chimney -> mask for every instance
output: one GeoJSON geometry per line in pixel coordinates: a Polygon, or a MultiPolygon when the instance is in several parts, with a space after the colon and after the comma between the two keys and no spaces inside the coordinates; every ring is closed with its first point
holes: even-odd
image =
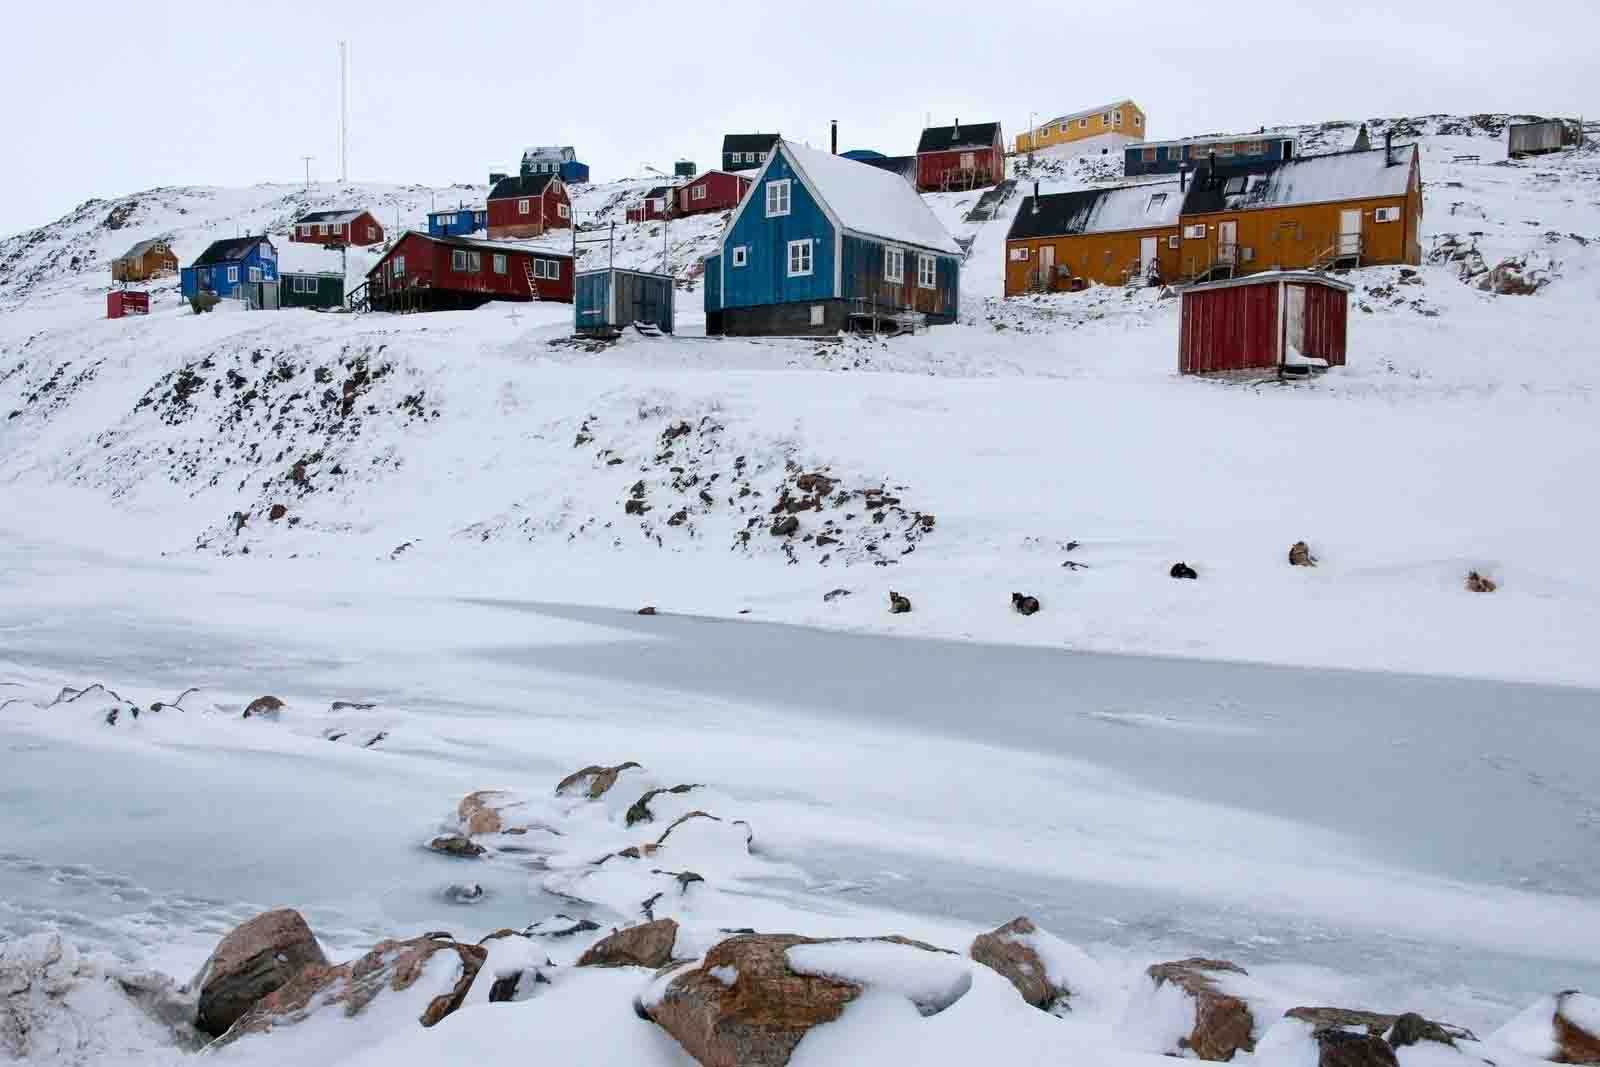
{"type": "Polygon", "coordinates": [[[1039,212],[1040,190],[1040,186],[1039,182],[1036,178],[1034,182],[1033,209],[1033,213],[1037,214],[1039,212]]]}
{"type": "Polygon", "coordinates": [[[831,120],[831,150],[834,155],[838,155],[838,124],[837,120],[831,120]]]}
{"type": "Polygon", "coordinates": [[[953,133],[953,139],[958,139],[960,135],[959,117],[956,117],[954,122],[953,133]]]}
{"type": "Polygon", "coordinates": [[[1188,165],[1186,161],[1180,164],[1178,171],[1180,180],[1180,192],[1185,192],[1188,173],[1188,165]]]}
{"type": "Polygon", "coordinates": [[[1214,180],[1216,165],[1216,152],[1214,147],[1208,152],[1207,163],[1207,178],[1208,182],[1214,180]]]}
{"type": "Polygon", "coordinates": [[[1394,166],[1393,153],[1393,129],[1385,132],[1385,166],[1394,166]]]}

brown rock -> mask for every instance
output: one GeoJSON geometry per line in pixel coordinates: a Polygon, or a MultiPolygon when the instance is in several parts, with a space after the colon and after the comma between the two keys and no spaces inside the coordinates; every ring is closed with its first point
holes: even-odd
{"type": "Polygon", "coordinates": [[[891,614],[908,613],[912,610],[912,603],[909,598],[894,591],[889,591],[889,602],[891,614]]]}
{"type": "Polygon", "coordinates": [[[1290,564],[1295,566],[1312,567],[1317,566],[1318,561],[1311,553],[1306,542],[1299,541],[1290,547],[1288,558],[1290,564]]]}
{"type": "Polygon", "coordinates": [[[1584,995],[1576,991],[1566,991],[1557,995],[1553,1026],[1557,1050],[1556,1062],[1571,1064],[1600,1064],[1600,1034],[1590,1032],[1581,1027],[1568,1016],[1567,1011],[1571,999],[1584,995]]]}
{"type": "Polygon", "coordinates": [[[1330,1030],[1364,1030],[1370,1036],[1385,1037],[1395,1049],[1427,1041],[1453,1046],[1456,1040],[1477,1040],[1471,1031],[1461,1027],[1429,1020],[1416,1013],[1389,1014],[1329,1007],[1296,1007],[1285,1013],[1287,1017],[1310,1023],[1316,1035],[1330,1030]]]}
{"type": "Polygon", "coordinates": [[[1012,596],[1012,605],[1014,610],[1021,615],[1030,616],[1040,611],[1040,603],[1038,599],[1030,595],[1014,592],[1012,596]]]}
{"type": "Polygon", "coordinates": [[[419,1014],[418,1023],[429,1028],[460,1007],[488,954],[482,947],[442,939],[418,938],[403,941],[383,940],[362,958],[336,966],[312,965],[301,969],[289,982],[259,1001],[210,1047],[220,1048],[247,1035],[266,1033],[280,1026],[295,1025],[318,1012],[338,1005],[347,1019],[358,1016],[384,991],[401,992],[411,987],[422,974],[429,960],[439,952],[455,952],[461,971],[450,991],[432,998],[419,1014]]]}
{"type": "Polygon", "coordinates": [[[648,605],[641,608],[637,611],[637,614],[643,616],[654,616],[658,614],[658,609],[654,606],[648,605]]]}
{"type": "Polygon", "coordinates": [[[1159,987],[1165,983],[1172,983],[1185,991],[1195,1002],[1195,1024],[1191,1033],[1180,1041],[1181,1048],[1192,1050],[1199,1059],[1211,1061],[1229,1061],[1238,1050],[1253,1051],[1254,1020],[1248,1005],[1241,999],[1223,992],[1216,987],[1216,976],[1224,974],[1247,974],[1245,970],[1229,961],[1193,957],[1188,959],[1150,966],[1146,973],[1159,987]]]}
{"type": "Polygon", "coordinates": [[[800,526],[798,518],[792,514],[775,521],[770,530],[772,536],[790,536],[797,532],[800,526]]]}
{"type": "Polygon", "coordinates": [[[269,510],[268,516],[270,521],[277,521],[283,518],[287,513],[287,506],[280,504],[273,504],[269,510]]]}
{"type": "Polygon", "coordinates": [[[642,767],[637,762],[630,761],[611,767],[604,767],[597,765],[591,765],[569,775],[560,782],[556,788],[556,795],[566,795],[570,792],[580,790],[586,791],[589,799],[598,799],[613,787],[622,771],[642,767]]]}
{"type": "Polygon", "coordinates": [[[1498,584],[1473,569],[1466,577],[1465,586],[1468,591],[1476,593],[1490,593],[1496,591],[1498,584]]]}
{"type": "Polygon", "coordinates": [[[680,795],[701,787],[695,784],[682,784],[669,788],[659,788],[648,791],[628,809],[625,815],[625,825],[632,826],[639,822],[652,822],[654,818],[649,807],[650,801],[655,797],[664,793],[676,794],[680,795]]]}
{"type": "Polygon", "coordinates": [[[253,700],[244,710],[243,717],[248,718],[260,716],[273,716],[286,706],[284,701],[274,696],[264,695],[253,700]]]}
{"type": "Polygon", "coordinates": [[[584,953],[578,961],[577,966],[639,966],[655,969],[667,965],[672,959],[672,952],[679,926],[674,920],[667,918],[619,930],[598,942],[584,953]]]}
{"type": "Polygon", "coordinates": [[[308,965],[326,966],[327,960],[303,916],[291,909],[280,909],[263,913],[234,929],[221,940],[190,986],[199,993],[196,1028],[215,1037],[224,1033],[259,1000],[281,987],[308,965]]]}
{"type": "Polygon", "coordinates": [[[1316,1037],[1319,1047],[1318,1067],[1399,1067],[1399,1062],[1392,1047],[1380,1037],[1334,1029],[1318,1033],[1316,1037]]]}
{"type": "Polygon", "coordinates": [[[500,810],[494,804],[495,799],[506,796],[503,792],[488,790],[470,793],[458,804],[458,815],[468,835],[500,833],[504,828],[504,822],[500,810]]]}
{"type": "Polygon", "coordinates": [[[459,858],[476,858],[484,854],[487,850],[463,835],[457,834],[440,835],[429,842],[428,848],[433,851],[459,858]]]}
{"type": "Polygon", "coordinates": [[[1041,1009],[1048,1009],[1059,1000],[1070,998],[1071,990],[1053,984],[1048,980],[1046,967],[1036,951],[1029,945],[1018,941],[1016,937],[1034,934],[1038,930],[1028,917],[1019,917],[993,931],[978,936],[971,945],[969,954],[973,960],[990,968],[1011,982],[1026,1002],[1041,1009]]]}

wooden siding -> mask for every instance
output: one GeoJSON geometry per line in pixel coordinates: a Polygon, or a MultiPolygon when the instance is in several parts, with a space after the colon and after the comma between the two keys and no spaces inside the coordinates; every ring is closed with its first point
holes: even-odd
{"type": "Polygon", "coordinates": [[[835,228],[792,167],[788,157],[780,152],[748,195],[748,204],[723,238],[722,293],[725,308],[821,300],[835,296],[835,228]],[[813,269],[809,276],[788,277],[788,241],[812,239],[813,269]],[[771,218],[766,216],[766,189],[773,181],[790,180],[790,214],[771,218]],[[734,266],[734,248],[747,247],[748,262],[743,266],[734,266]]]}
{"type": "MultiPolygon", "coordinates": [[[[1028,292],[1030,275],[1039,268],[1039,248],[1053,246],[1055,266],[1069,268],[1072,276],[1103,285],[1121,285],[1124,281],[1124,270],[1141,260],[1141,242],[1146,237],[1155,237],[1157,241],[1157,269],[1161,280],[1172,281],[1178,277],[1181,252],[1172,246],[1172,239],[1179,235],[1177,226],[1141,230],[1007,241],[1005,252],[1005,296],[1013,296],[1028,292]],[[1018,249],[1027,249],[1027,259],[1014,261],[1011,254],[1018,249]]],[[[1065,284],[1052,280],[1048,287],[1052,290],[1066,288],[1065,284]]]]}
{"type": "Polygon", "coordinates": [[[552,181],[538,197],[504,197],[487,201],[487,237],[492,240],[540,236],[549,230],[571,228],[570,201],[564,182],[552,181]],[[518,202],[524,199],[530,200],[529,213],[525,216],[518,211],[518,202]],[[567,205],[568,217],[564,219],[560,217],[559,205],[567,205]]]}
{"type": "Polygon", "coordinates": [[[749,177],[718,172],[709,172],[675,190],[674,213],[679,216],[688,216],[705,213],[729,210],[737,206],[752,182],[749,177]],[[703,199],[695,200],[692,194],[697,187],[705,187],[706,193],[703,199]]]}
{"type": "Polygon", "coordinates": [[[385,238],[385,231],[381,224],[369,211],[364,211],[353,220],[343,223],[305,223],[297,222],[290,227],[289,241],[300,243],[313,243],[322,245],[341,244],[368,246],[381,243],[385,238]],[[310,233],[303,232],[306,227],[310,227],[310,233]]]}
{"type": "Polygon", "coordinates": [[[496,300],[531,300],[535,289],[539,299],[571,303],[574,289],[573,260],[569,255],[536,250],[465,248],[459,250],[479,253],[479,268],[476,272],[454,270],[451,253],[458,248],[416,233],[408,233],[368,271],[369,298],[374,300],[406,290],[431,290],[435,293],[457,295],[456,307],[496,300]],[[536,278],[531,289],[526,266],[533,258],[560,263],[557,279],[536,278]],[[493,270],[495,255],[507,256],[506,271],[501,274],[493,270]],[[395,276],[391,266],[396,256],[404,256],[404,272],[395,276]]]}
{"type": "Polygon", "coordinates": [[[917,188],[922,191],[937,191],[951,189],[983,188],[997,184],[1004,178],[1005,168],[1004,148],[998,130],[993,144],[987,148],[973,148],[919,153],[917,157],[917,188]],[[973,155],[973,175],[970,182],[962,165],[962,157],[969,153],[973,155]]]}
{"type": "Polygon", "coordinates": [[[344,282],[342,276],[296,272],[285,272],[280,276],[279,297],[279,307],[331,308],[341,306],[344,299],[344,282]],[[313,292],[296,291],[297,280],[302,283],[309,278],[316,286],[313,292]]]}
{"type": "Polygon", "coordinates": [[[721,254],[715,254],[707,257],[704,262],[703,289],[703,308],[708,315],[722,310],[721,288],[722,272],[721,254]]]}
{"type": "Polygon", "coordinates": [[[920,250],[912,246],[885,243],[847,233],[842,243],[841,297],[847,300],[861,299],[881,310],[910,309],[926,314],[931,323],[946,323],[955,321],[959,311],[959,257],[920,250]],[[897,248],[905,252],[901,282],[892,282],[885,277],[886,248],[897,248]],[[918,256],[932,256],[935,261],[935,286],[930,289],[919,286],[918,256]]]}
{"type": "Polygon", "coordinates": [[[1072,120],[1068,129],[1063,131],[1059,122],[1054,121],[1018,135],[1016,139],[1016,151],[1021,152],[1068,143],[1107,133],[1118,133],[1143,140],[1146,127],[1145,115],[1139,107],[1131,101],[1125,100],[1099,113],[1086,116],[1087,127],[1080,126],[1078,120],[1072,120]],[[1105,114],[1122,110],[1122,120],[1120,124],[1105,121],[1105,114]]]}
{"type": "Polygon", "coordinates": [[[1184,373],[1207,373],[1273,367],[1279,363],[1279,324],[1278,303],[1281,285],[1265,284],[1206,290],[1190,290],[1183,294],[1180,333],[1180,370],[1184,373]]]}
{"type": "MultiPolygon", "coordinates": [[[[1202,142],[1182,145],[1129,145],[1124,148],[1124,174],[1129,177],[1156,174],[1176,174],[1186,162],[1192,171],[1205,164],[1210,157],[1210,149],[1221,146],[1219,142],[1202,142]]],[[[1255,136],[1229,139],[1232,153],[1216,157],[1219,167],[1232,167],[1278,161],[1294,158],[1293,140],[1285,137],[1255,136]]]]}
{"type": "Polygon", "coordinates": [[[1299,342],[1300,351],[1304,356],[1324,359],[1331,366],[1345,366],[1348,310],[1348,292],[1325,285],[1287,283],[1292,288],[1304,289],[1304,315],[1303,332],[1299,342]]]}
{"type": "Polygon", "coordinates": [[[180,265],[176,256],[168,247],[162,247],[148,249],[141,257],[121,258],[112,261],[112,281],[142,281],[177,272],[180,265]]]}

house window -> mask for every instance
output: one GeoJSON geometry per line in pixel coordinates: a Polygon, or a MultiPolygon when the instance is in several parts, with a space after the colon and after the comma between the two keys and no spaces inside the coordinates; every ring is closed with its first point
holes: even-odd
{"type": "Polygon", "coordinates": [[[519,199],[517,211],[519,215],[525,215],[530,214],[531,208],[531,201],[528,199],[519,199]]]}
{"type": "Polygon", "coordinates": [[[1147,206],[1147,214],[1154,214],[1165,205],[1168,195],[1164,192],[1151,194],[1147,206]]]}
{"type": "Polygon", "coordinates": [[[810,324],[813,326],[824,326],[824,307],[821,305],[812,305],[810,309],[810,324]]]}
{"type": "Polygon", "coordinates": [[[904,264],[905,254],[903,249],[885,248],[884,253],[884,280],[899,283],[904,281],[904,264]]]}
{"type": "Polygon", "coordinates": [[[374,225],[367,225],[367,241],[370,243],[377,241],[377,227],[374,225]]]}
{"type": "Polygon", "coordinates": [[[788,259],[788,268],[787,273],[789,277],[811,276],[813,272],[813,239],[808,239],[789,241],[787,245],[788,259]]]}
{"type": "Polygon", "coordinates": [[[507,272],[507,257],[503,254],[494,254],[493,259],[493,272],[504,276],[507,272]]]}
{"type": "Polygon", "coordinates": [[[706,199],[707,193],[707,187],[704,185],[698,185],[693,188],[691,195],[691,200],[702,200],[706,199]]]}
{"type": "Polygon", "coordinates": [[[308,224],[303,224],[299,226],[300,236],[307,237],[311,235],[311,226],[308,224]]]}
{"type": "Polygon", "coordinates": [[[918,259],[918,282],[919,288],[928,289],[934,289],[936,285],[936,261],[934,256],[919,254],[918,259]]]}
{"type": "Polygon", "coordinates": [[[260,258],[267,261],[274,260],[274,251],[272,246],[268,243],[264,241],[258,245],[258,250],[260,258]]]}
{"type": "Polygon", "coordinates": [[[1157,149],[1148,147],[1142,150],[1143,161],[1148,162],[1155,162],[1157,158],[1157,149]]]}
{"type": "Polygon", "coordinates": [[[239,279],[239,268],[236,266],[229,266],[227,273],[227,281],[230,283],[237,283],[239,279]]]}
{"type": "Polygon", "coordinates": [[[570,209],[569,205],[563,203],[557,205],[557,209],[558,217],[562,219],[566,219],[570,218],[570,209]]]}
{"type": "Polygon", "coordinates": [[[970,152],[965,152],[960,154],[960,167],[964,170],[971,170],[975,168],[975,154],[970,152]]]}
{"type": "Polygon", "coordinates": [[[1224,184],[1223,195],[1232,196],[1239,195],[1245,192],[1246,186],[1246,176],[1236,176],[1228,178],[1224,184]]]}
{"type": "Polygon", "coordinates": [[[735,246],[732,252],[732,265],[735,267],[741,267],[746,265],[748,261],[748,246],[735,246]]]}
{"type": "Polygon", "coordinates": [[[1111,121],[1111,113],[1108,112],[1101,115],[1102,125],[1110,125],[1111,121]]]}
{"type": "Polygon", "coordinates": [[[770,182],[766,188],[766,217],[788,216],[791,212],[791,179],[784,179],[770,182]]]}
{"type": "Polygon", "coordinates": [[[534,259],[530,261],[534,278],[539,279],[545,278],[545,261],[541,259],[534,259]]]}
{"type": "Polygon", "coordinates": [[[1009,258],[1014,262],[1024,262],[1029,259],[1030,251],[1027,247],[1016,248],[1011,250],[1009,258]]]}
{"type": "Polygon", "coordinates": [[[1207,226],[1203,223],[1184,226],[1183,237],[1190,239],[1205,239],[1207,232],[1207,226]]]}
{"type": "Polygon", "coordinates": [[[1181,242],[1180,237],[1176,233],[1168,236],[1167,242],[1169,249],[1179,249],[1181,242]]]}
{"type": "Polygon", "coordinates": [[[251,282],[258,282],[262,280],[262,272],[260,267],[253,266],[248,268],[247,273],[248,280],[251,282]]]}
{"type": "Polygon", "coordinates": [[[1080,129],[1088,129],[1088,118],[1081,118],[1078,123],[1080,129]]]}
{"type": "Polygon", "coordinates": [[[328,232],[328,225],[324,223],[322,224],[318,224],[318,236],[326,236],[328,232]]]}
{"type": "Polygon", "coordinates": [[[1401,212],[1398,206],[1376,208],[1374,215],[1374,221],[1380,223],[1399,221],[1401,212]]]}
{"type": "Polygon", "coordinates": [[[404,255],[396,255],[392,262],[392,272],[394,277],[402,277],[406,271],[406,263],[404,255]]]}
{"type": "Polygon", "coordinates": [[[1214,146],[1213,150],[1218,156],[1227,157],[1232,157],[1235,153],[1234,143],[1222,143],[1214,146]]]}
{"type": "Polygon", "coordinates": [[[1137,113],[1135,113],[1133,117],[1133,124],[1137,127],[1142,126],[1142,116],[1137,113]]]}
{"type": "Polygon", "coordinates": [[[452,271],[465,272],[477,273],[481,268],[481,252],[454,249],[452,253],[452,271]]]}
{"type": "Polygon", "coordinates": [[[1121,109],[1117,110],[1114,110],[1112,114],[1112,120],[1114,125],[1121,125],[1123,120],[1121,109]]]}

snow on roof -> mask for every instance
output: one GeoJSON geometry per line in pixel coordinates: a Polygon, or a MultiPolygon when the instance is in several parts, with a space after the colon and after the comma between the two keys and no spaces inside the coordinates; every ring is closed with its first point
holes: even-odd
{"type": "Polygon", "coordinates": [[[364,209],[356,208],[347,208],[309,212],[301,216],[296,220],[296,224],[308,223],[337,224],[353,221],[364,213],[364,209]]]}
{"type": "Polygon", "coordinates": [[[865,235],[956,255],[961,250],[918,193],[896,174],[784,140],[780,142],[802,177],[846,229],[865,235]]]}
{"type": "Polygon", "coordinates": [[[137,242],[119,258],[124,259],[135,259],[140,258],[157,245],[165,246],[167,242],[161,238],[152,238],[137,242]]]}
{"type": "Polygon", "coordinates": [[[1101,106],[1082,110],[1068,114],[1061,115],[1046,121],[1039,128],[1063,121],[1069,121],[1113,111],[1125,105],[1136,107],[1131,99],[1124,99],[1101,106]]]}
{"type": "Polygon", "coordinates": [[[289,241],[279,246],[277,260],[280,271],[297,272],[316,272],[339,271],[343,261],[339,252],[314,243],[289,241]]]}
{"type": "Polygon", "coordinates": [[[1415,146],[1408,151],[1395,149],[1395,165],[1388,165],[1385,148],[1305,157],[1262,168],[1247,168],[1220,172],[1212,179],[1195,181],[1186,204],[1187,211],[1234,211],[1407,195],[1415,146]]]}
{"type": "Polygon", "coordinates": [[[1025,198],[1014,220],[1009,239],[1087,234],[1171,227],[1177,226],[1184,199],[1177,181],[1139,184],[1103,189],[1077,190],[1038,197],[1039,210],[1035,213],[1033,197],[1025,198]]]}

